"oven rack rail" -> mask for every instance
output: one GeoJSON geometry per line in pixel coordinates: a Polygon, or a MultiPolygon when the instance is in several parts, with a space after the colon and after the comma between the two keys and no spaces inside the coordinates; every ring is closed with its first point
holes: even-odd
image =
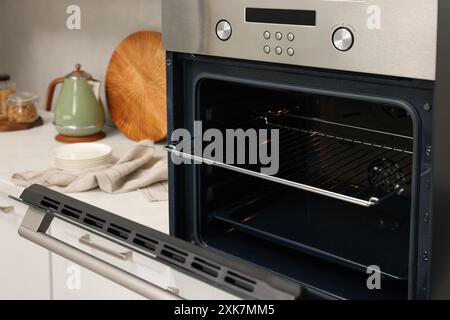
{"type": "MultiPolygon", "coordinates": [[[[277,174],[272,176],[261,173],[262,165],[233,165],[203,157],[197,156],[192,148],[191,152],[186,152],[187,146],[183,141],[165,147],[166,151],[177,157],[191,160],[196,163],[212,165],[296,188],[340,200],[365,207],[371,207],[377,205],[393,196],[409,193],[412,180],[412,168],[413,154],[410,148],[402,148],[364,140],[352,136],[359,137],[358,133],[364,129],[353,127],[344,129],[353,137],[348,137],[312,129],[284,125],[280,119],[290,117],[285,115],[269,115],[255,119],[240,125],[240,129],[278,129],[280,138],[279,142],[280,152],[280,169],[277,174]]],[[[301,123],[307,123],[306,127],[313,128],[319,128],[324,126],[321,120],[310,118],[301,118],[301,123]]],[[[390,136],[394,139],[401,139],[404,145],[412,144],[412,140],[408,137],[400,136],[377,132],[376,134],[390,136]]],[[[341,126],[335,123],[326,123],[327,128],[341,126]]],[[[190,141],[191,146],[196,144],[190,141]]]]}

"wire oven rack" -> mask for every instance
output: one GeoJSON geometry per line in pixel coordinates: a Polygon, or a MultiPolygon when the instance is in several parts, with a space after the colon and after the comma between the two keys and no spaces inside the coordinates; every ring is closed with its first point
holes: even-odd
{"type": "Polygon", "coordinates": [[[193,151],[189,153],[185,152],[184,141],[166,146],[166,150],[178,157],[189,159],[199,163],[217,166],[307,191],[366,207],[374,206],[395,195],[401,195],[409,192],[412,179],[412,167],[413,157],[412,146],[413,138],[363,128],[348,126],[318,119],[294,116],[287,114],[276,113],[267,115],[242,124],[238,127],[244,129],[279,129],[279,162],[280,168],[277,174],[272,176],[261,173],[261,165],[234,165],[195,155],[193,151]],[[360,138],[369,136],[378,141],[388,141],[397,142],[395,147],[378,142],[370,142],[360,138]],[[376,139],[381,137],[385,139],[376,139]]]}

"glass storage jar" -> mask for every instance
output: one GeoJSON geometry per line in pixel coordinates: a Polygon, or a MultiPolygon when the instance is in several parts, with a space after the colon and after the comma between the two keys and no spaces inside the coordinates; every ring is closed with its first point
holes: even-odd
{"type": "Polygon", "coordinates": [[[11,94],[15,92],[15,84],[10,81],[10,76],[8,75],[4,75],[0,74],[0,121],[8,119],[7,118],[7,99],[11,94]]]}
{"type": "Polygon", "coordinates": [[[7,118],[9,122],[14,123],[32,123],[36,121],[39,116],[37,110],[37,103],[38,99],[37,95],[27,92],[22,93],[10,95],[7,101],[7,118]]]}

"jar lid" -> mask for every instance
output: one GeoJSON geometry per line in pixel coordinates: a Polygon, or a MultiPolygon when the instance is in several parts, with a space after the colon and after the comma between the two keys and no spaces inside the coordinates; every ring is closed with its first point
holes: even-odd
{"type": "Polygon", "coordinates": [[[38,98],[38,96],[32,93],[28,92],[25,92],[21,93],[13,94],[8,97],[8,101],[14,103],[19,103],[21,104],[29,102],[33,102],[37,100],[38,98]]]}
{"type": "Polygon", "coordinates": [[[0,81],[8,81],[10,80],[10,76],[5,74],[0,74],[0,81]]]}
{"type": "Polygon", "coordinates": [[[83,80],[92,80],[92,75],[82,70],[80,64],[76,64],[75,69],[76,70],[72,72],[65,76],[66,79],[83,80]]]}

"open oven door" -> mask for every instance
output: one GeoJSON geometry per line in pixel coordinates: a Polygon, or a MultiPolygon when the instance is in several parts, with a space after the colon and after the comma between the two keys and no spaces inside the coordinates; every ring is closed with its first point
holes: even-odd
{"type": "MultiPolygon", "coordinates": [[[[316,298],[315,294],[288,280],[244,262],[225,256],[165,234],[69,197],[39,185],[34,185],[24,190],[20,197],[14,199],[30,207],[18,231],[21,236],[118,284],[149,299],[164,299],[168,300],[183,299],[179,296],[108,262],[60,240],[48,233],[51,223],[68,223],[75,227],[127,249],[128,253],[109,251],[109,254],[126,259],[132,254],[139,254],[171,268],[188,276],[243,299],[257,299],[266,300],[277,299],[290,300],[304,298],[316,298]]],[[[87,235],[79,240],[84,244],[108,253],[106,248],[91,241],[87,235]]]]}

